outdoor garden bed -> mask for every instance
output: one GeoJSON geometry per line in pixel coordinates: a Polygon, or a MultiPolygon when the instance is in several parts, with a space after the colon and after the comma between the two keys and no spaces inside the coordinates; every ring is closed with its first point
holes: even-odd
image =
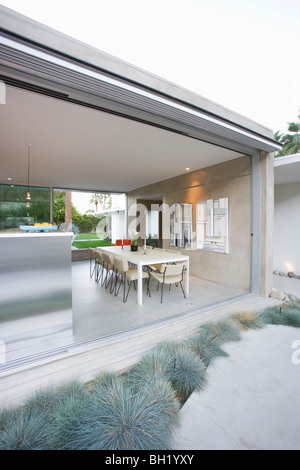
{"type": "Polygon", "coordinates": [[[172,450],[172,438],[174,431],[179,424],[179,409],[193,392],[203,390],[207,384],[206,370],[216,358],[227,355],[222,348],[226,343],[241,340],[243,331],[249,329],[260,329],[269,324],[300,327],[300,299],[293,302],[286,302],[258,313],[249,311],[236,313],[226,319],[208,323],[200,327],[196,335],[185,340],[162,342],[143,355],[139,362],[131,369],[123,374],[107,371],[100,371],[93,380],[86,384],[76,380],[54,387],[38,391],[24,402],[22,406],[1,410],[0,415],[0,450],[25,449],[48,449],[61,450],[65,449],[116,450],[172,450]]]}

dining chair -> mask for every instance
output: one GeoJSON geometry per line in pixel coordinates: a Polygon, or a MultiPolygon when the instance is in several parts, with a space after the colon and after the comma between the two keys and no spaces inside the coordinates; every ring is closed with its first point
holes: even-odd
{"type": "Polygon", "coordinates": [[[90,278],[92,278],[95,271],[96,265],[96,254],[97,250],[93,248],[88,248],[90,264],[90,278]]]}
{"type": "Polygon", "coordinates": [[[102,281],[101,285],[105,287],[107,289],[109,285],[113,278],[114,268],[114,257],[113,255],[109,253],[104,252],[102,253],[103,261],[103,267],[105,270],[105,277],[102,276],[102,281]]]}
{"type": "MultiPolygon", "coordinates": [[[[186,299],[186,295],[182,285],[184,268],[184,264],[183,263],[179,264],[162,264],[161,268],[161,272],[149,271],[150,277],[152,277],[159,282],[157,288],[161,283],[161,304],[163,300],[163,295],[164,285],[169,285],[169,291],[172,284],[180,284],[184,297],[186,299]]],[[[148,292],[150,296],[150,282],[148,286],[148,292]]]]}
{"type": "MultiPolygon", "coordinates": [[[[123,302],[126,303],[128,296],[132,283],[138,281],[138,273],[137,269],[130,267],[126,259],[122,258],[114,257],[114,268],[116,279],[113,291],[116,297],[120,290],[122,283],[123,285],[123,302]],[[128,288],[126,293],[126,284],[128,284],[128,288]]],[[[142,279],[149,279],[149,273],[142,271],[142,279]]],[[[148,292],[148,288],[149,284],[147,281],[147,294],[148,292]]]]}
{"type": "MultiPolygon", "coordinates": [[[[156,272],[160,272],[162,264],[152,264],[147,266],[148,270],[156,272]]],[[[153,250],[162,252],[166,252],[167,250],[162,248],[154,247],[153,250]]]]}
{"type": "Polygon", "coordinates": [[[95,279],[98,284],[100,282],[100,278],[102,280],[103,275],[104,271],[103,252],[99,251],[101,250],[96,250],[95,257],[95,269],[96,267],[95,275],[95,279]]]}

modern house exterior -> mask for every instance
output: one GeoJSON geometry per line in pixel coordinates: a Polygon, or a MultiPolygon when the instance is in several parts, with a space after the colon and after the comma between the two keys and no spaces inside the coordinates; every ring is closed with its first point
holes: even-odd
{"type": "Polygon", "coordinates": [[[50,223],[53,188],[72,190],[126,194],[126,230],[138,219],[138,205],[160,213],[159,243],[162,248],[173,249],[190,255],[190,275],[260,296],[268,296],[272,289],[273,267],[274,161],[273,152],[281,148],[270,129],[185,89],[62,34],[0,5],[0,81],[5,92],[5,98],[0,105],[0,123],[2,130],[0,145],[1,164],[0,185],[5,186],[12,183],[17,187],[27,185],[27,152],[29,144],[31,152],[30,186],[49,191],[50,223]]]}

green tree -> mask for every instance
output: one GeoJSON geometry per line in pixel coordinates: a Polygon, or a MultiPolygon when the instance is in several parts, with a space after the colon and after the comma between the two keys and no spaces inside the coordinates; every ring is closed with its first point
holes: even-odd
{"type": "Polygon", "coordinates": [[[292,122],[288,123],[288,133],[282,135],[278,130],[274,135],[275,139],[283,145],[282,150],[275,155],[277,157],[287,155],[291,155],[300,152],[300,113],[298,117],[299,122],[292,122]]]}
{"type": "Polygon", "coordinates": [[[53,222],[59,227],[65,220],[65,193],[56,191],[54,192],[53,205],[53,222]]]}
{"type": "MultiPolygon", "coordinates": [[[[72,204],[72,223],[78,228],[81,233],[86,233],[90,232],[96,228],[98,223],[104,217],[96,217],[91,214],[81,214],[72,204]]],[[[59,227],[60,224],[65,222],[65,193],[56,191],[54,194],[53,209],[53,220],[59,227]]]]}
{"type": "Polygon", "coordinates": [[[91,203],[95,204],[96,212],[97,212],[99,203],[102,207],[102,209],[107,209],[111,207],[112,201],[111,195],[106,193],[94,193],[91,197],[89,201],[91,203]]]}

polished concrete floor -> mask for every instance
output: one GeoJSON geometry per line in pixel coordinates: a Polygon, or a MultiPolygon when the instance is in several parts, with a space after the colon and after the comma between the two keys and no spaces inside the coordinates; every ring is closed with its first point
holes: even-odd
{"type": "Polygon", "coordinates": [[[111,294],[109,290],[96,283],[94,279],[89,277],[89,262],[85,261],[73,263],[73,318],[74,336],[79,339],[83,339],[111,334],[116,332],[159,321],[170,317],[174,318],[180,314],[212,304],[218,303],[245,293],[246,292],[190,276],[190,293],[185,300],[180,286],[172,286],[170,291],[165,286],[163,300],[161,304],[161,289],[157,290],[157,282],[151,278],[150,287],[151,298],[147,294],[146,285],[143,286],[143,305],[137,305],[137,294],[133,284],[126,303],[123,303],[121,289],[117,297],[111,294]]]}
{"type": "Polygon", "coordinates": [[[147,325],[166,320],[172,322],[190,312],[200,310],[211,305],[219,304],[242,295],[246,292],[191,276],[190,277],[190,293],[185,300],[180,287],[172,286],[171,290],[165,289],[163,303],[160,302],[160,291],[155,290],[157,285],[153,279],[150,285],[151,297],[147,296],[146,287],[144,285],[143,306],[138,305],[136,292],[132,286],[127,302],[123,303],[121,290],[116,297],[90,277],[90,268],[89,261],[77,261],[72,263],[72,294],[73,314],[69,311],[58,312],[46,315],[42,315],[1,324],[1,341],[2,349],[5,349],[5,364],[21,361],[30,357],[34,360],[42,355],[46,357],[54,350],[60,349],[82,341],[86,341],[115,334],[147,325]]]}

